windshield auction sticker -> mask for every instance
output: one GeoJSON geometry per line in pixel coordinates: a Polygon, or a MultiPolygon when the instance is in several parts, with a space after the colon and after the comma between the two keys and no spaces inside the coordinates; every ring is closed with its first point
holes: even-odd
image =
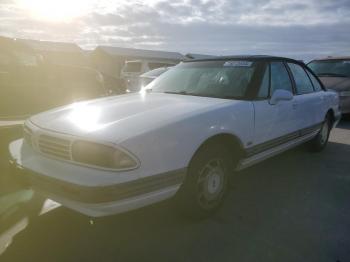
{"type": "Polygon", "coordinates": [[[227,61],[222,65],[225,67],[252,67],[250,66],[254,63],[250,61],[227,61]]]}

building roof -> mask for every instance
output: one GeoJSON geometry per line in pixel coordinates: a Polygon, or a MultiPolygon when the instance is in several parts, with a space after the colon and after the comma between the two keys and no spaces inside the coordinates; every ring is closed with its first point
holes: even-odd
{"type": "Polygon", "coordinates": [[[77,44],[71,43],[59,42],[41,41],[37,40],[21,39],[16,39],[17,42],[25,44],[31,48],[37,51],[61,52],[70,53],[78,52],[82,52],[82,50],[77,44]]]}
{"type": "Polygon", "coordinates": [[[152,58],[178,60],[182,60],[185,58],[182,54],[175,52],[160,51],[152,50],[148,50],[129,48],[118,47],[108,46],[98,46],[95,50],[99,49],[112,56],[128,56],[138,58],[152,58]]]}

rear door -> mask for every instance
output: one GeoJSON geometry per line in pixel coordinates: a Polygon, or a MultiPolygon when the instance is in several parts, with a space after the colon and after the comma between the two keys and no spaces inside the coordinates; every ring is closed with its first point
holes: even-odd
{"type": "Polygon", "coordinates": [[[274,105],[269,104],[270,98],[274,91],[278,89],[282,89],[287,90],[293,93],[293,86],[285,64],[282,62],[271,62],[266,68],[265,72],[258,95],[258,100],[253,102],[255,110],[255,138],[254,143],[255,149],[255,153],[265,150],[287,141],[298,135],[294,133],[298,130],[295,103],[294,99],[287,101],[281,101],[274,105]]]}
{"type": "Polygon", "coordinates": [[[314,92],[318,95],[319,99],[318,107],[316,110],[316,121],[319,122],[323,122],[326,114],[329,108],[329,102],[325,91],[321,85],[319,80],[308,70],[306,70],[307,73],[312,83],[314,88],[314,92]]]}
{"type": "Polygon", "coordinates": [[[324,96],[319,92],[315,92],[313,85],[309,77],[304,68],[300,65],[293,63],[287,63],[294,81],[296,93],[295,97],[296,107],[297,121],[301,131],[314,127],[322,122],[323,118],[320,113],[324,102],[324,96]]]}

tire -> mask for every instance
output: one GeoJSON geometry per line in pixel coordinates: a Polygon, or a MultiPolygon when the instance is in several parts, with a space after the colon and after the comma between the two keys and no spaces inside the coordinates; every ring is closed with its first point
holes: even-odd
{"type": "Polygon", "coordinates": [[[186,178],[176,197],[176,202],[182,214],[184,214],[188,217],[199,219],[207,217],[216,211],[222,204],[228,189],[228,181],[231,169],[230,166],[230,156],[229,151],[224,148],[217,145],[204,148],[197,153],[192,160],[189,166],[186,178]]]}
{"type": "Polygon", "coordinates": [[[327,115],[322,125],[321,129],[315,138],[312,138],[314,139],[310,141],[310,150],[313,152],[319,152],[323,150],[326,146],[327,145],[331,129],[332,123],[332,121],[329,113],[327,115]]]}

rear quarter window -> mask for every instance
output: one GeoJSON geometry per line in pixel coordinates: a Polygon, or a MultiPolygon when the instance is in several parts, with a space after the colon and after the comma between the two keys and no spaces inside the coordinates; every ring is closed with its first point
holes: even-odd
{"type": "Polygon", "coordinates": [[[306,94],[314,92],[313,86],[305,70],[299,65],[291,63],[288,63],[288,65],[291,71],[295,82],[297,94],[301,95],[302,94],[306,94]]]}
{"type": "Polygon", "coordinates": [[[308,75],[310,78],[314,87],[314,89],[316,92],[321,91],[323,90],[321,85],[314,75],[308,71],[306,70],[308,75]]]}

